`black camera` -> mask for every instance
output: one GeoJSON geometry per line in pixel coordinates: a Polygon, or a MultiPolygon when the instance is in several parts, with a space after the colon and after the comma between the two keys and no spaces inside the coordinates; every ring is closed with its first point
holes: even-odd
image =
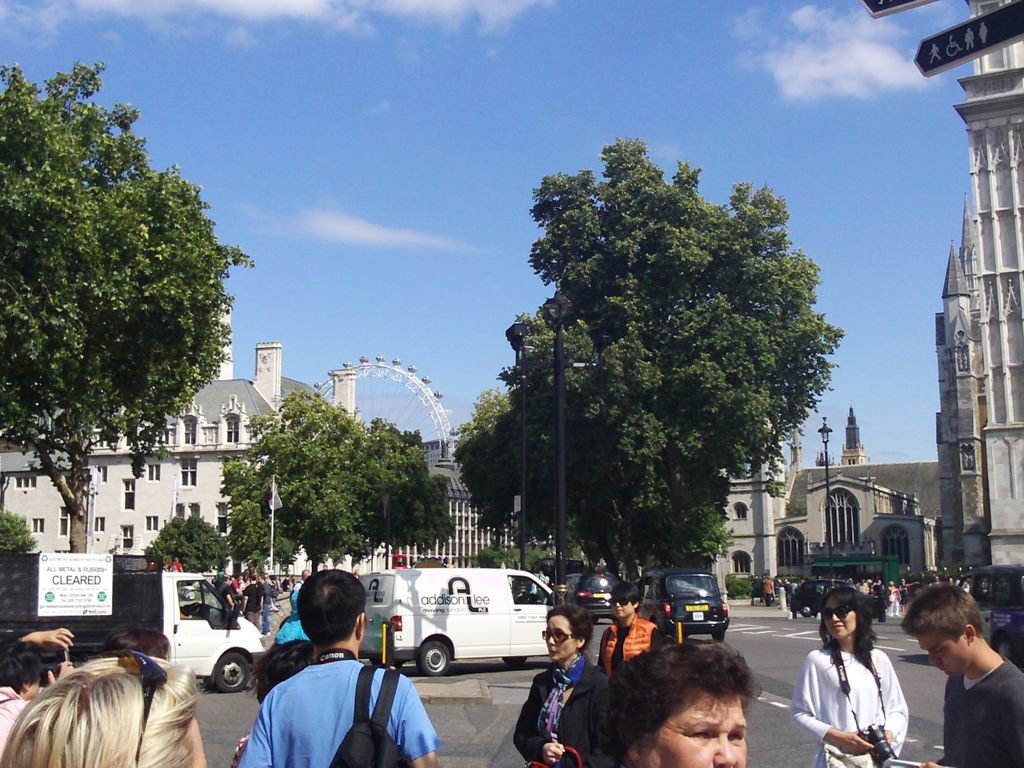
{"type": "Polygon", "coordinates": [[[891,745],[885,735],[883,728],[878,725],[874,724],[866,727],[858,732],[859,736],[873,746],[870,753],[876,765],[882,766],[886,760],[895,759],[896,757],[891,745]]]}

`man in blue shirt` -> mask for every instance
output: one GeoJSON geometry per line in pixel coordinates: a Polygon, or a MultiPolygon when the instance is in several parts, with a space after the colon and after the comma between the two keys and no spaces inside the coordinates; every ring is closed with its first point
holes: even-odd
{"type": "MultiPolygon", "coordinates": [[[[365,630],[365,588],[352,574],[338,570],[319,571],[306,580],[299,595],[298,606],[302,625],[314,646],[314,654],[318,661],[288,680],[277,685],[264,700],[240,763],[240,768],[322,768],[330,763],[353,722],[356,681],[362,664],[356,658],[365,630]]],[[[400,677],[388,725],[388,732],[403,757],[415,768],[435,768],[439,765],[436,754],[441,743],[409,678],[400,677]]],[[[376,702],[384,670],[378,670],[374,677],[370,703],[371,711],[376,702]]]]}

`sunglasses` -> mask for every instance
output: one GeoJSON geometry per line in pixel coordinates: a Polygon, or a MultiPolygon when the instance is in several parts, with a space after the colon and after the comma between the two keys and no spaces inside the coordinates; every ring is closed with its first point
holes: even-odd
{"type": "Polygon", "coordinates": [[[634,601],[624,598],[611,598],[611,604],[614,605],[624,606],[629,604],[634,601]]]}
{"type": "Polygon", "coordinates": [[[133,674],[139,677],[142,688],[144,704],[142,726],[137,747],[135,762],[138,766],[141,751],[141,746],[155,693],[157,689],[165,684],[167,680],[166,670],[150,657],[136,651],[128,651],[118,655],[118,664],[133,674]]]}
{"type": "Polygon", "coordinates": [[[546,641],[551,639],[556,644],[561,644],[573,636],[560,630],[543,630],[541,634],[542,638],[546,641]]]}
{"type": "Polygon", "coordinates": [[[842,621],[844,621],[849,614],[855,611],[854,606],[846,604],[832,608],[826,607],[821,609],[821,614],[824,620],[829,620],[835,617],[842,621]]]}

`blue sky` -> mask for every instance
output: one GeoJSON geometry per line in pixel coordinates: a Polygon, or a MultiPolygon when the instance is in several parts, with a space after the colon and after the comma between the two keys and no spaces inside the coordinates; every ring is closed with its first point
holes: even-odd
{"type": "Polygon", "coordinates": [[[964,99],[956,78],[971,74],[970,64],[926,80],[911,63],[919,39],[967,18],[965,0],[944,0],[881,19],[871,19],[857,0],[704,2],[656,0],[0,0],[0,63],[18,63],[37,83],[77,61],[107,63],[102,100],[135,104],[154,166],[179,165],[184,176],[202,187],[221,241],[242,246],[257,266],[233,274],[235,374],[251,377],[257,340],[283,342],[285,375],[313,383],[344,361],[380,354],[414,363],[433,380],[456,424],[468,418],[475,398],[513,358],[503,332],[518,312],[535,310],[552,291],[531,272],[526,258],[538,232],[529,215],[532,191],[546,174],[598,167],[601,148],[618,137],[643,138],[662,168],[684,159],[703,169],[701,191],[711,201],[724,203],[736,181],[768,186],[788,201],[792,242],[822,267],[818,308],[845,331],[832,383],[804,438],[806,460],[814,460],[822,414],[841,432],[849,406],[854,406],[865,445],[873,461],[935,460],[934,414],[938,407],[934,330],[950,242],[959,242],[963,203],[970,189],[965,127],[952,106],[964,99]]]}

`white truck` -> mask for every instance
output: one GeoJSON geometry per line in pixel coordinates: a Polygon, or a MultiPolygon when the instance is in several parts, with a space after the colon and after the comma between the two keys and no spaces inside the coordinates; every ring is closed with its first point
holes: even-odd
{"type": "Polygon", "coordinates": [[[376,661],[380,660],[384,643],[382,627],[386,625],[394,645],[388,643],[388,662],[399,664],[414,659],[421,673],[427,676],[443,676],[453,660],[500,658],[512,666],[521,666],[529,656],[547,656],[547,647],[541,635],[546,625],[546,614],[553,604],[551,590],[530,573],[518,570],[477,568],[392,569],[359,577],[366,590],[367,631],[359,655],[376,661]]]}
{"type": "Polygon", "coordinates": [[[113,571],[110,595],[101,594],[102,600],[110,602],[108,612],[100,615],[89,609],[57,615],[45,605],[46,588],[40,589],[40,559],[56,557],[43,554],[19,555],[1,554],[0,570],[5,582],[0,592],[0,637],[19,637],[38,629],[69,628],[75,636],[71,659],[82,660],[99,653],[107,636],[117,630],[135,627],[153,629],[164,633],[170,641],[170,661],[191,670],[221,692],[236,692],[248,688],[252,664],[264,653],[260,631],[239,615],[239,607],[230,608],[207,579],[200,574],[161,571],[158,564],[137,556],[110,556],[113,571]]]}

